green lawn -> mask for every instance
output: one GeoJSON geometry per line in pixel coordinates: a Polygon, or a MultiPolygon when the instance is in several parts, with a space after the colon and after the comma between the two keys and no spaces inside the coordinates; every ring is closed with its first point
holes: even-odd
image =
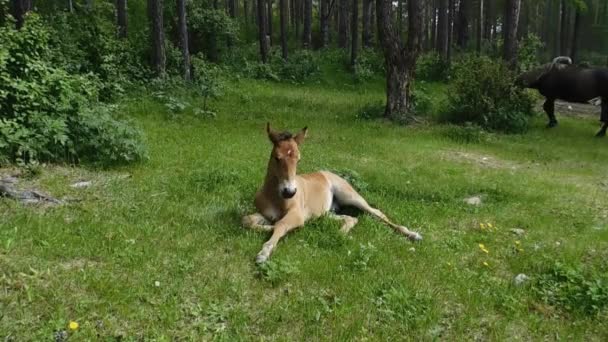
{"type": "MultiPolygon", "coordinates": [[[[516,340],[608,340],[606,279],[608,254],[608,139],[594,139],[598,119],[562,117],[558,129],[544,130],[545,117],[537,117],[526,135],[482,134],[479,142],[465,143],[466,131],[430,123],[404,127],[377,120],[357,120],[358,109],[384,100],[382,81],[359,86],[346,81],[301,86],[242,80],[230,82],[224,97],[214,103],[217,118],[199,118],[190,112],[172,116],[150,94],[136,94],[122,104],[126,116],[133,117],[146,133],[151,159],[146,163],[107,170],[45,166],[39,174],[18,184],[43,189],[58,197],[78,199],[58,208],[27,207],[0,198],[0,337],[11,341],[52,340],[56,331],[67,330],[69,320],[81,325],[70,337],[74,340],[164,340],[214,338],[225,340],[516,340]],[[308,125],[310,136],[302,148],[301,173],[325,169],[347,173],[366,199],[396,221],[422,233],[424,241],[413,244],[364,214],[349,236],[341,236],[338,223],[326,218],[314,221],[282,240],[267,267],[257,268],[253,259],[269,235],[241,229],[240,217],[253,211],[252,197],[263,179],[270,147],[263,128],[268,120],[277,128],[297,129],[308,125]],[[484,203],[477,207],[466,204],[464,198],[481,194],[484,203]],[[91,180],[94,184],[88,189],[73,189],[69,185],[80,180],[91,180]],[[521,272],[531,277],[523,286],[513,286],[513,278],[521,272]],[[526,230],[522,237],[510,232],[513,227],[526,230]]],[[[184,94],[185,101],[196,107],[202,100],[184,94]]],[[[444,88],[430,85],[437,92],[444,88]]]]}

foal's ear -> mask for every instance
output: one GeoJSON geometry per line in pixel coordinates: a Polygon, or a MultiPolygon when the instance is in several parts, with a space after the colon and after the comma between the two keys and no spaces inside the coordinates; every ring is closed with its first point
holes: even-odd
{"type": "Polygon", "coordinates": [[[304,127],[294,138],[294,139],[299,146],[302,142],[303,142],[307,135],[307,127],[304,127]]]}
{"type": "Polygon", "coordinates": [[[267,121],[266,129],[268,136],[269,140],[274,144],[276,144],[278,141],[278,132],[277,132],[270,127],[270,123],[268,122],[267,121]]]}

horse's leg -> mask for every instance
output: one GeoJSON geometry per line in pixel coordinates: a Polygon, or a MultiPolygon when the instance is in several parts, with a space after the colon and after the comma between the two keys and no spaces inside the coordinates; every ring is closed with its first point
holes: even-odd
{"type": "Polygon", "coordinates": [[[549,98],[548,97],[544,103],[543,108],[547,115],[549,119],[549,122],[546,127],[551,128],[557,126],[558,123],[555,116],[554,111],[555,103],[555,99],[549,98]]]}
{"type": "Polygon", "coordinates": [[[267,261],[273,251],[276,247],[280,239],[286,235],[290,231],[303,225],[305,221],[300,212],[296,210],[291,210],[280,220],[274,225],[273,233],[271,237],[263,246],[262,250],[258,254],[256,258],[256,263],[261,264],[267,261]]]}
{"type": "Polygon", "coordinates": [[[596,135],[596,137],[602,137],[606,136],[606,132],[608,128],[608,96],[604,97],[602,97],[601,102],[601,114],[600,121],[602,122],[602,126],[600,130],[596,135]]]}
{"type": "Polygon", "coordinates": [[[342,225],[340,229],[341,233],[348,234],[353,227],[358,223],[358,219],[355,217],[344,215],[329,214],[329,217],[333,219],[342,221],[342,225]]]}
{"type": "Polygon", "coordinates": [[[274,226],[270,222],[264,218],[264,216],[258,213],[249,215],[242,217],[242,224],[245,228],[249,228],[253,230],[268,232],[273,230],[274,226]]]}

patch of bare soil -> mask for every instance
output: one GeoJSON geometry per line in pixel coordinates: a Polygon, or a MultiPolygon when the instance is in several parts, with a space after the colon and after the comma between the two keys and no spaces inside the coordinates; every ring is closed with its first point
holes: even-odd
{"type": "MultiPolygon", "coordinates": [[[[588,117],[599,116],[600,108],[599,101],[597,105],[591,104],[572,103],[561,101],[555,101],[555,111],[558,116],[562,115],[566,116],[588,118],[588,117]]],[[[537,111],[544,113],[543,107],[544,100],[537,103],[537,111]]]]}
{"type": "Polygon", "coordinates": [[[447,160],[461,162],[467,162],[484,168],[495,169],[508,169],[515,170],[523,166],[519,163],[512,161],[500,159],[490,155],[485,155],[477,153],[472,152],[454,151],[450,151],[445,151],[442,155],[442,159],[447,160]]]}

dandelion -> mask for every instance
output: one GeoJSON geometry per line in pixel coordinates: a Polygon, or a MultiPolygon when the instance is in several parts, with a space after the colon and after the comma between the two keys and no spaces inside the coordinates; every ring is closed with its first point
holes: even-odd
{"type": "Polygon", "coordinates": [[[519,246],[521,243],[518,239],[517,241],[516,239],[515,244],[519,246]]]}
{"type": "Polygon", "coordinates": [[[524,252],[524,249],[520,248],[516,249],[520,252],[524,252]]]}
{"type": "Polygon", "coordinates": [[[485,229],[485,224],[483,223],[478,224],[480,225],[480,229],[483,230],[485,229]]]}
{"type": "Polygon", "coordinates": [[[489,250],[485,247],[485,245],[480,243],[479,246],[479,247],[484,253],[489,254],[489,250]]]}
{"type": "Polygon", "coordinates": [[[485,267],[489,267],[489,266],[488,262],[484,261],[483,264],[485,267]]]}
{"type": "Polygon", "coordinates": [[[491,230],[493,227],[494,226],[490,223],[487,223],[487,225],[491,230]]]}
{"type": "Polygon", "coordinates": [[[69,329],[73,331],[77,330],[79,328],[79,324],[78,323],[74,321],[70,321],[68,327],[69,325],[69,329]]]}

